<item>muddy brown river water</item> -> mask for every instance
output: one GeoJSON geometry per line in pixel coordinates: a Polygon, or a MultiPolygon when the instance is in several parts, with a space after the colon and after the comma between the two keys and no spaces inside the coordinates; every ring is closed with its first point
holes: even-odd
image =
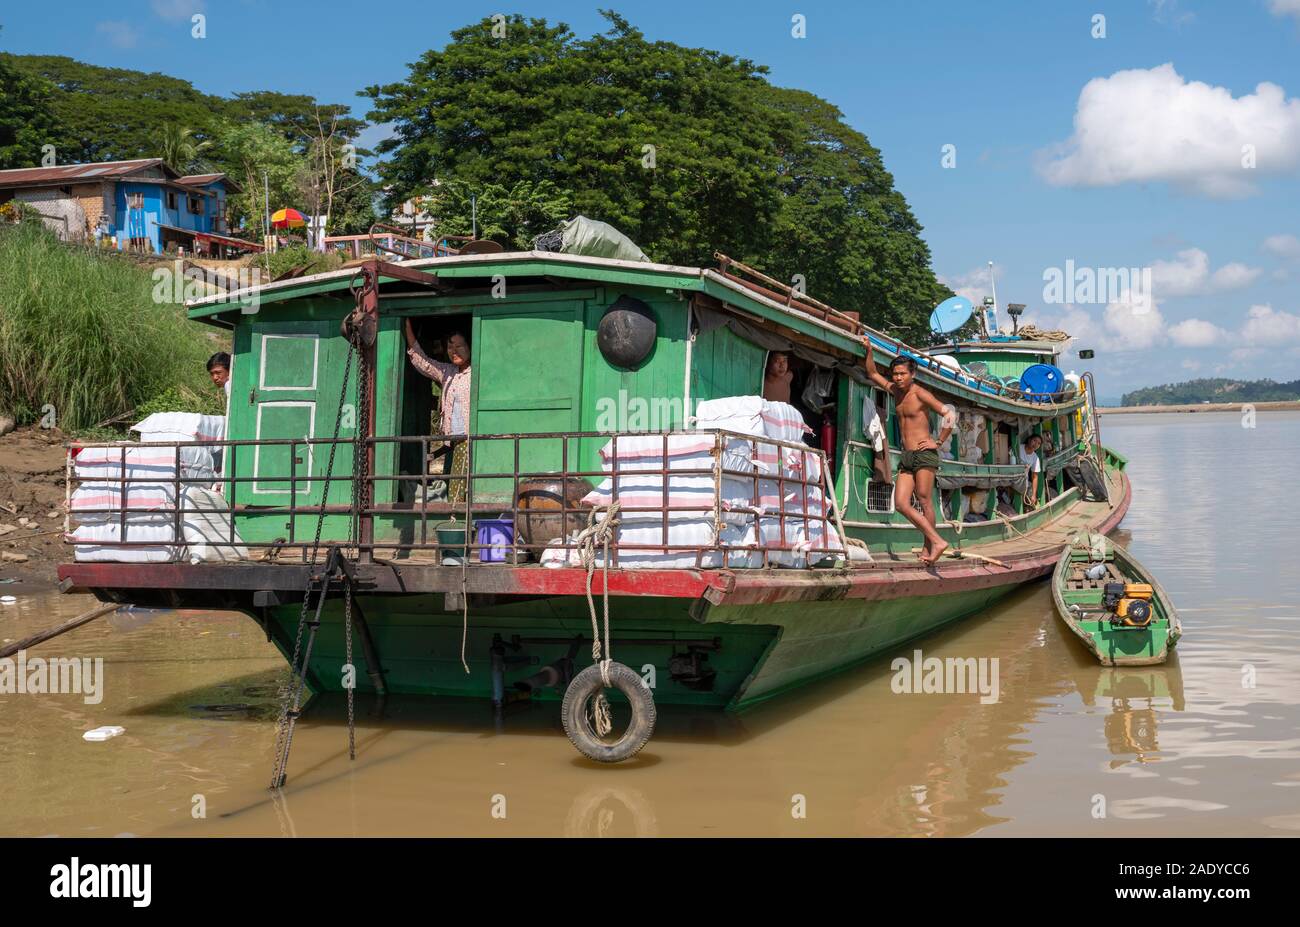
{"type": "MultiPolygon", "coordinates": [[[[1104,441],[1129,457],[1135,501],[1117,538],[1155,571],[1181,610],[1186,636],[1162,668],[1102,669],[1059,625],[1046,582],[1023,588],[985,612],[902,649],[897,656],[998,657],[1000,699],[984,705],[977,694],[895,694],[889,656],[738,717],[713,712],[663,711],[655,738],[636,760],[605,768],[579,758],[562,733],[555,703],[520,706],[497,724],[488,705],[417,701],[389,705],[381,719],[359,702],[356,762],[349,762],[342,704],[323,703],[297,728],[288,786],[278,798],[269,791],[282,660],[249,618],[228,613],[123,611],[32,650],[32,656],[103,658],[103,700],[90,704],[84,694],[0,694],[0,835],[1114,835],[1300,835],[1300,570],[1296,569],[1293,460],[1300,456],[1300,413],[1261,413],[1252,429],[1236,414],[1106,416],[1104,441]],[[126,730],[105,742],[86,742],[82,733],[109,724],[126,730]]],[[[90,599],[49,594],[0,605],[0,640],[14,640],[91,607],[90,599]]]]}

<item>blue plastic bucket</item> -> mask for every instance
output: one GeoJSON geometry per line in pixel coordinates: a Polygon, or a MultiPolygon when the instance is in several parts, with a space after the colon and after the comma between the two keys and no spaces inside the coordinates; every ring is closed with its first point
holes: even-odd
{"type": "Polygon", "coordinates": [[[509,519],[482,519],[475,522],[477,542],[480,546],[479,555],[480,562],[489,563],[505,562],[514,544],[513,520],[509,519]]]}

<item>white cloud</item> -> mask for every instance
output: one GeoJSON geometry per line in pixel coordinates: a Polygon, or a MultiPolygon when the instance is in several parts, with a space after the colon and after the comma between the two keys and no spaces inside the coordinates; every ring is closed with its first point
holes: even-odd
{"type": "Polygon", "coordinates": [[[1300,20],[1300,0],[1269,0],[1270,11],[1277,16],[1293,16],[1300,20]]]}
{"type": "Polygon", "coordinates": [[[1232,262],[1221,267],[1214,272],[1210,281],[1212,289],[1216,291],[1227,291],[1243,288],[1253,282],[1263,271],[1259,268],[1253,268],[1239,262],[1232,262]]]}
{"type": "Polygon", "coordinates": [[[1096,318],[1088,309],[1073,305],[1065,305],[1059,313],[1045,315],[1035,311],[1028,311],[1022,321],[1044,328],[1064,330],[1072,336],[1074,347],[1099,349],[1111,353],[1144,350],[1155,346],[1166,339],[1165,320],[1157,305],[1152,301],[1143,302],[1127,296],[1121,300],[1107,304],[1096,318]]]}
{"type": "MultiPolygon", "coordinates": [[[[1268,237],[1262,244],[1262,250],[1277,257],[1287,260],[1300,260],[1300,238],[1292,234],[1284,233],[1268,237]]],[[[1295,1],[1300,5],[1300,0],[1295,1]]]]}
{"type": "Polygon", "coordinates": [[[96,24],[96,32],[104,36],[114,46],[121,49],[127,49],[134,48],[138,42],[138,35],[131,25],[123,21],[104,21],[96,24]]]}
{"type": "Polygon", "coordinates": [[[1207,253],[1197,247],[1179,251],[1174,261],[1157,260],[1152,263],[1152,288],[1163,297],[1188,295],[1203,290],[1209,279],[1209,258],[1207,253]]]}
{"type": "MultiPolygon", "coordinates": [[[[984,297],[993,295],[989,267],[985,265],[962,274],[951,276],[938,275],[938,280],[959,295],[968,298],[977,307],[982,304],[984,297]]],[[[992,270],[992,279],[997,280],[1002,278],[1003,268],[995,263],[992,270]]]]}
{"type": "Polygon", "coordinates": [[[1162,24],[1169,24],[1179,27],[1195,20],[1195,14],[1181,10],[1179,6],[1179,0],[1148,0],[1149,5],[1152,9],[1153,20],[1162,24]]]}
{"type": "Polygon", "coordinates": [[[1126,70],[1089,81],[1079,95],[1071,138],[1039,152],[1038,172],[1052,185],[1093,187],[1112,186],[1133,182],[1170,182],[1189,192],[1215,197],[1233,197],[1253,194],[1257,175],[1294,171],[1300,164],[1300,100],[1286,98],[1284,88],[1268,82],[1259,83],[1253,94],[1234,97],[1228,89],[1185,79],[1168,63],[1146,70],[1126,70]],[[1253,146],[1256,168],[1243,168],[1243,146],[1253,146]]]}
{"type": "Polygon", "coordinates": [[[1108,340],[1122,341],[1128,350],[1140,350],[1153,346],[1163,339],[1165,323],[1159,308],[1149,301],[1145,304],[1126,301],[1109,303],[1105,308],[1103,316],[1103,327],[1108,340]]]}
{"type": "Polygon", "coordinates": [[[195,13],[205,12],[205,0],[151,0],[151,6],[155,14],[167,21],[172,22],[189,21],[195,13]]]}
{"type": "Polygon", "coordinates": [[[1240,338],[1246,345],[1259,345],[1274,347],[1285,344],[1300,342],[1300,317],[1283,311],[1274,310],[1269,304],[1251,306],[1246,320],[1240,332],[1240,338]]]}
{"type": "Polygon", "coordinates": [[[1176,346],[1193,348],[1208,347],[1224,343],[1231,337],[1228,332],[1211,323],[1198,319],[1188,319],[1171,326],[1168,330],[1169,337],[1176,346]]]}
{"type": "Polygon", "coordinates": [[[1190,248],[1179,252],[1173,261],[1156,261],[1152,263],[1152,290],[1161,298],[1194,295],[1239,289],[1252,283],[1263,271],[1238,262],[1226,264],[1211,272],[1209,256],[1200,248],[1190,248]]]}

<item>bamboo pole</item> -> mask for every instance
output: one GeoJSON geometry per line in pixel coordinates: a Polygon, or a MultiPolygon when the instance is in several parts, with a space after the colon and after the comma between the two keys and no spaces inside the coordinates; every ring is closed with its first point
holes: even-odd
{"type": "Polygon", "coordinates": [[[9,657],[16,653],[63,634],[104,615],[114,612],[121,606],[115,602],[95,608],[64,623],[44,630],[13,643],[0,648],[0,659],[9,657]]]}

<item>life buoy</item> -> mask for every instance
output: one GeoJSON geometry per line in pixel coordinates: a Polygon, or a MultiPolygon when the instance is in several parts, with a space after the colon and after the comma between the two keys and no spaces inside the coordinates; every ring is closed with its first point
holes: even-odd
{"type": "Polygon", "coordinates": [[[593,725],[590,707],[594,699],[604,691],[600,664],[593,664],[576,675],[565,691],[561,711],[563,728],[570,741],[581,754],[597,762],[614,763],[628,759],[641,750],[650,739],[656,723],[656,710],[651,692],[639,674],[624,664],[614,662],[609,665],[610,684],[626,697],[631,707],[632,719],[626,730],[616,740],[608,740],[597,733],[593,725]]]}

